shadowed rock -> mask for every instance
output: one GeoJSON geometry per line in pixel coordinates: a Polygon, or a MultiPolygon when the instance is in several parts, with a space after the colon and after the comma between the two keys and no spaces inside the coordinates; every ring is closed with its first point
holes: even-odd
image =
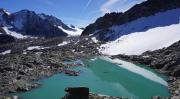
{"type": "Polygon", "coordinates": [[[66,96],[61,99],[89,99],[89,88],[85,87],[75,87],[73,88],[67,88],[64,90],[68,93],[65,95],[66,96]]]}

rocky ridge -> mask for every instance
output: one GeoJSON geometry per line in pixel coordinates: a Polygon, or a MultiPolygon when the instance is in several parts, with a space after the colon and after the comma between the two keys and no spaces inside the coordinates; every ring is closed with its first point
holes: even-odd
{"type": "MultiPolygon", "coordinates": [[[[120,25],[125,25],[140,18],[145,17],[151,16],[157,13],[162,12],[166,12],[164,11],[175,9],[180,7],[180,0],[148,0],[141,3],[142,4],[137,4],[125,12],[124,13],[120,12],[121,13],[116,12],[110,13],[105,14],[104,16],[99,18],[93,23],[86,27],[84,31],[82,32],[82,36],[85,35],[89,35],[95,33],[94,36],[99,35],[99,38],[97,39],[104,41],[115,40],[111,38],[104,39],[105,37],[103,36],[107,33],[112,33],[107,35],[109,35],[113,34],[112,30],[109,29],[110,27],[120,25]]],[[[125,35],[127,34],[119,33],[125,35]]]]}
{"type": "MultiPolygon", "coordinates": [[[[10,13],[8,12],[4,9],[0,9],[0,24],[1,30],[4,28],[6,29],[6,32],[13,32],[26,36],[37,37],[43,37],[48,38],[53,37],[68,36],[68,33],[66,31],[67,31],[74,32],[79,31],[74,28],[70,27],[64,23],[59,19],[51,15],[47,15],[43,13],[39,14],[33,11],[27,10],[22,10],[14,13],[10,13]],[[65,31],[63,30],[67,30],[65,31]]],[[[10,34],[12,33],[8,33],[10,34]]],[[[0,32],[1,34],[1,31],[0,32]]]]}

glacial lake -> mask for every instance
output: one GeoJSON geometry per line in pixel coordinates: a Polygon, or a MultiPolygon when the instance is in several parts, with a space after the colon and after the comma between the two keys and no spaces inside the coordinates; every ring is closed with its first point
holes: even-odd
{"type": "Polygon", "coordinates": [[[105,58],[100,57],[92,59],[84,60],[83,59],[83,63],[84,63],[86,67],[78,67],[74,68],[75,70],[80,71],[80,75],[75,77],[73,76],[68,76],[64,74],[57,74],[49,78],[38,81],[43,85],[39,88],[34,89],[28,92],[20,93],[16,94],[22,99],[61,99],[65,94],[64,89],[67,87],[77,87],[82,86],[89,87],[91,92],[106,95],[123,97],[127,97],[133,99],[149,99],[153,96],[170,96],[169,92],[167,88],[166,77],[145,66],[141,65],[135,65],[131,63],[119,60],[115,60],[118,61],[117,63],[113,62],[110,61],[112,60],[105,58]]]}

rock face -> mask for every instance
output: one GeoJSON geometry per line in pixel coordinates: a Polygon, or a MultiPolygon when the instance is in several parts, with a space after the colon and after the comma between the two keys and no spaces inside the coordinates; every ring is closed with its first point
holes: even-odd
{"type": "Polygon", "coordinates": [[[0,34],[0,44],[5,44],[10,43],[15,41],[15,38],[12,36],[4,34],[0,34]]]}
{"type": "Polygon", "coordinates": [[[0,9],[0,27],[5,26],[7,26],[9,24],[10,24],[9,18],[10,20],[9,16],[9,13],[5,10],[4,9],[0,9]]]}
{"type": "Polygon", "coordinates": [[[58,26],[62,26],[67,28],[65,29],[69,29],[68,26],[67,26],[63,23],[62,22],[62,21],[52,16],[50,16],[43,14],[36,14],[35,12],[27,10],[21,10],[21,11],[11,14],[12,24],[14,28],[14,30],[23,34],[24,35],[28,35],[44,37],[49,37],[62,36],[66,36],[68,35],[57,27],[58,26]]]}
{"type": "MultiPolygon", "coordinates": [[[[108,28],[113,26],[126,24],[135,20],[143,17],[147,17],[155,14],[159,12],[163,12],[168,10],[175,9],[180,7],[180,0],[148,0],[140,4],[138,4],[133,7],[127,11],[123,13],[108,13],[106,14],[102,17],[98,18],[95,22],[96,23],[91,24],[85,28],[85,29],[82,34],[82,36],[84,35],[88,35],[94,33],[95,31],[97,32],[96,35],[99,34],[101,36],[105,36],[103,35],[108,32],[111,33],[111,32],[108,28]]],[[[100,40],[104,40],[102,37],[100,37],[100,40]]],[[[106,42],[108,40],[106,39],[105,39],[106,42]]]]}
{"type": "Polygon", "coordinates": [[[40,37],[48,37],[46,38],[52,37],[63,36],[67,36],[67,33],[66,33],[57,26],[59,26],[63,28],[64,30],[71,31],[77,31],[70,27],[69,27],[65,24],[59,19],[53,16],[51,16],[43,14],[38,14],[33,11],[26,10],[22,10],[18,12],[13,13],[9,13],[5,10],[4,9],[0,9],[0,27],[6,27],[11,31],[17,32],[22,34],[25,35],[40,37]]]}

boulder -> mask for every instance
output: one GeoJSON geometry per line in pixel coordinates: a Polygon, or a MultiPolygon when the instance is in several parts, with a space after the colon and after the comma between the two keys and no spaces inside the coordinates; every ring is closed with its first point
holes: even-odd
{"type": "Polygon", "coordinates": [[[88,99],[89,97],[89,88],[85,87],[74,87],[70,88],[66,88],[65,90],[67,93],[64,98],[63,96],[63,99],[88,99]]]}

